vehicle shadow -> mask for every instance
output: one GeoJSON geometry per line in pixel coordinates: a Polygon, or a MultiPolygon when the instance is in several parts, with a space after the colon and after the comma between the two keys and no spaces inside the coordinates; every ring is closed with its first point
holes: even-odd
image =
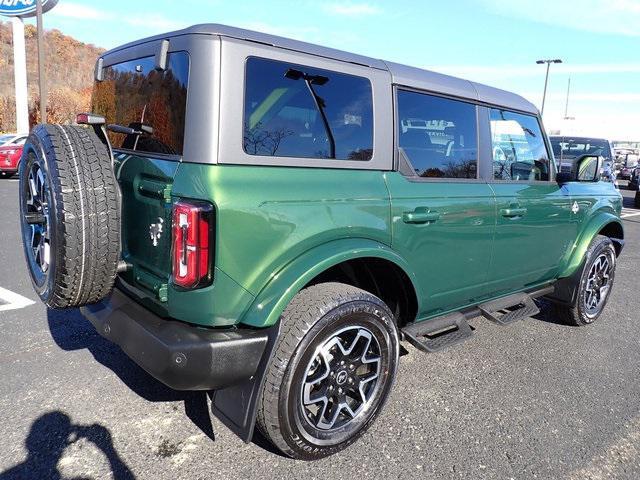
{"type": "Polygon", "coordinates": [[[127,357],[125,353],[116,345],[103,338],[97,333],[92,324],[85,319],[77,309],[59,310],[47,309],[47,321],[53,339],[60,348],[66,351],[72,351],[84,349],[89,350],[97,361],[111,370],[133,391],[138,395],[148,401],[155,402],[170,402],[183,401],[185,414],[201,431],[211,439],[215,441],[215,437],[207,397],[207,392],[173,390],[155,379],[127,357]]]}
{"type": "Polygon", "coordinates": [[[535,300],[540,312],[532,317],[532,318],[536,320],[558,325],[566,327],[572,327],[566,323],[559,318],[555,310],[554,305],[551,301],[541,298],[535,300]]]}
{"type": "Polygon", "coordinates": [[[31,426],[29,433],[25,441],[25,445],[28,451],[27,458],[23,462],[0,473],[0,480],[25,479],[51,479],[55,480],[63,478],[58,469],[58,464],[62,457],[65,448],[82,439],[89,441],[103,453],[109,463],[113,478],[127,480],[136,478],[115,449],[113,443],[110,431],[102,425],[98,424],[86,425],[74,424],[66,413],[57,410],[46,413],[35,420],[31,426]]]}

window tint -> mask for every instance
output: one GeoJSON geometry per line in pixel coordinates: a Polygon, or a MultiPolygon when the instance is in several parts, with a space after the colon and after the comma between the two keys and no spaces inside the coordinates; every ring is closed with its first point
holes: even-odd
{"type": "Polygon", "coordinates": [[[373,112],[371,83],[364,78],[305,66],[252,57],[247,60],[246,70],[243,147],[246,153],[254,155],[352,160],[370,160],[373,153],[373,112]]]}
{"type": "Polygon", "coordinates": [[[398,91],[398,119],[399,145],[410,162],[417,175],[424,177],[447,178],[477,178],[477,141],[476,108],[473,104],[414,92],[398,91]]]}
{"type": "Polygon", "coordinates": [[[169,53],[167,60],[168,68],[164,71],[155,70],[155,57],[146,57],[110,66],[104,69],[102,81],[95,83],[92,100],[92,111],[105,117],[108,124],[115,124],[135,129],[137,133],[128,135],[109,132],[110,139],[114,147],[151,153],[172,154],[182,154],[183,148],[188,75],[189,69],[189,58],[186,52],[169,53]]]}
{"type": "Polygon", "coordinates": [[[545,144],[543,135],[536,117],[498,109],[491,109],[491,130],[493,154],[493,162],[494,178],[500,180],[532,181],[549,180],[549,156],[545,144]]]}

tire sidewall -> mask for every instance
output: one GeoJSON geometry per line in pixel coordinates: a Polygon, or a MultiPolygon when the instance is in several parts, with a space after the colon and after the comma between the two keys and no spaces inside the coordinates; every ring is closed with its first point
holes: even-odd
{"type": "Polygon", "coordinates": [[[609,299],[615,283],[616,255],[615,249],[611,240],[605,237],[596,237],[596,241],[588,250],[585,260],[585,264],[580,281],[577,298],[577,310],[579,323],[585,325],[593,323],[600,317],[609,299]],[[585,305],[586,286],[588,281],[589,272],[595,261],[601,254],[606,252],[613,265],[610,276],[610,287],[604,300],[596,314],[592,316],[588,315],[585,305]]]}
{"type": "MultiPolygon", "coordinates": [[[[55,168],[55,162],[48,161],[45,151],[45,147],[41,142],[35,130],[28,138],[24,148],[19,170],[19,198],[23,247],[26,263],[30,264],[30,255],[27,243],[27,233],[24,229],[23,220],[26,210],[25,206],[24,189],[27,188],[28,174],[34,161],[38,161],[45,174],[45,181],[48,185],[49,203],[49,226],[50,253],[49,270],[40,283],[31,268],[28,268],[33,286],[36,292],[43,301],[47,300],[53,291],[56,279],[57,257],[59,250],[58,245],[59,237],[58,230],[62,223],[59,215],[54,175],[58,173],[51,170],[55,168]]],[[[38,126],[37,129],[45,129],[45,126],[38,126]]]]}
{"type": "Polygon", "coordinates": [[[330,311],[314,324],[301,340],[288,365],[282,384],[282,388],[279,395],[279,412],[281,433],[287,444],[296,453],[296,457],[311,460],[322,458],[342,450],[357,440],[368,428],[375,419],[384,405],[395,380],[399,355],[399,338],[392,314],[384,304],[380,305],[369,300],[355,300],[338,306],[330,311]],[[383,382],[370,409],[351,433],[347,424],[331,433],[344,437],[337,442],[317,443],[310,434],[302,425],[305,420],[301,415],[299,400],[306,366],[317,347],[331,337],[333,333],[348,326],[364,326],[374,334],[380,345],[381,357],[386,356],[387,362],[381,366],[380,381],[383,382]]]}

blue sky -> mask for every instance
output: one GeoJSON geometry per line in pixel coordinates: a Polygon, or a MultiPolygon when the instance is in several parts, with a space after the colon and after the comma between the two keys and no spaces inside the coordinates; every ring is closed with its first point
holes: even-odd
{"type": "Polygon", "coordinates": [[[100,1],[60,0],[58,5],[45,16],[45,28],[56,28],[83,41],[107,48],[139,38],[199,23],[216,22],[263,31],[456,75],[520,93],[539,106],[544,82],[544,67],[534,63],[537,58],[561,58],[565,63],[552,66],[544,120],[548,129],[562,128],[577,133],[598,134],[618,138],[640,138],[640,0],[451,0],[447,2],[397,0],[393,1],[356,0],[352,1],[220,0],[163,0],[139,2],[120,0],[100,1]],[[576,120],[563,121],[568,76],[572,77],[568,113],[576,120]]]}

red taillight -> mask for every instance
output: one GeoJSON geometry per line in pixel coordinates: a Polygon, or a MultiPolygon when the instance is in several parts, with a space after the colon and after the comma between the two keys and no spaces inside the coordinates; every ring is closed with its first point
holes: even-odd
{"type": "Polygon", "coordinates": [[[210,204],[182,201],[174,203],[173,220],[173,280],[175,284],[184,288],[195,288],[210,284],[212,279],[212,261],[213,252],[212,245],[213,217],[213,208],[210,204]]]}

